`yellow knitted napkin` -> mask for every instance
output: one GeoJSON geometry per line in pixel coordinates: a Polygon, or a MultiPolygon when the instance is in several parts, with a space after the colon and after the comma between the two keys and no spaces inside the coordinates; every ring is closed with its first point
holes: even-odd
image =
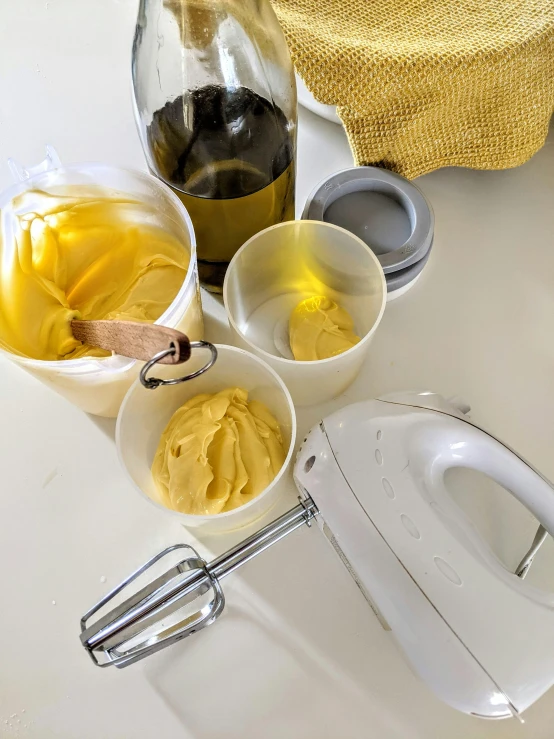
{"type": "Polygon", "coordinates": [[[286,34],[297,72],[318,101],[336,106],[347,133],[356,163],[383,166],[411,178],[444,166],[453,165],[484,169],[515,167],[528,159],[543,145],[554,106],[554,0],[271,0],[286,34]]]}

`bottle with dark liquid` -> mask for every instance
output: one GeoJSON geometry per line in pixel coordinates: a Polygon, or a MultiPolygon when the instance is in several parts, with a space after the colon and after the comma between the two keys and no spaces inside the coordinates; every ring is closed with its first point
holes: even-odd
{"type": "Polygon", "coordinates": [[[296,94],[293,70],[284,36],[268,0],[141,0],[133,50],[133,77],[138,126],[150,170],[172,188],[190,214],[196,234],[200,281],[211,291],[221,292],[227,265],[241,245],[258,231],[294,217],[296,129],[296,94]]]}

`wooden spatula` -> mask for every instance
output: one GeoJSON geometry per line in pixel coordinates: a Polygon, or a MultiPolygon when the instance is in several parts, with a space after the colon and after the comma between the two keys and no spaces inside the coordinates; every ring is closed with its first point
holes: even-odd
{"type": "Polygon", "coordinates": [[[191,357],[191,343],[185,334],[175,329],[154,324],[113,320],[72,320],[71,325],[73,334],[76,339],[91,346],[98,347],[128,357],[145,361],[151,360],[154,356],[165,350],[174,349],[174,353],[159,360],[161,364],[175,365],[185,362],[191,357]]]}

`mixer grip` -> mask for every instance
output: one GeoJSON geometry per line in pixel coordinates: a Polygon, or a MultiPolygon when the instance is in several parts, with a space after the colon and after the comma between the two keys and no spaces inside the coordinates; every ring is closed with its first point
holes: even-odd
{"type": "Polygon", "coordinates": [[[554,535],[554,488],[550,482],[514,451],[485,431],[468,423],[461,443],[459,432],[456,443],[451,445],[450,456],[443,471],[449,468],[462,466],[475,469],[487,475],[507,490],[527,508],[541,523],[550,535],[554,535]]]}

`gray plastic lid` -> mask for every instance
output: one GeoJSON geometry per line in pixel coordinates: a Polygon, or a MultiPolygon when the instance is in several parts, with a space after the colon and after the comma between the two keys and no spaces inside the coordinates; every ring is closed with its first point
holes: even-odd
{"type": "Polygon", "coordinates": [[[433,242],[434,226],[434,216],[429,203],[419,188],[401,176],[386,170],[368,166],[351,168],[335,173],[317,185],[308,198],[302,215],[303,219],[324,221],[343,227],[361,238],[376,254],[388,279],[401,269],[403,273],[396,282],[405,285],[417,276],[426,262],[425,258],[433,242]],[[417,264],[418,270],[407,270],[417,264]]]}

